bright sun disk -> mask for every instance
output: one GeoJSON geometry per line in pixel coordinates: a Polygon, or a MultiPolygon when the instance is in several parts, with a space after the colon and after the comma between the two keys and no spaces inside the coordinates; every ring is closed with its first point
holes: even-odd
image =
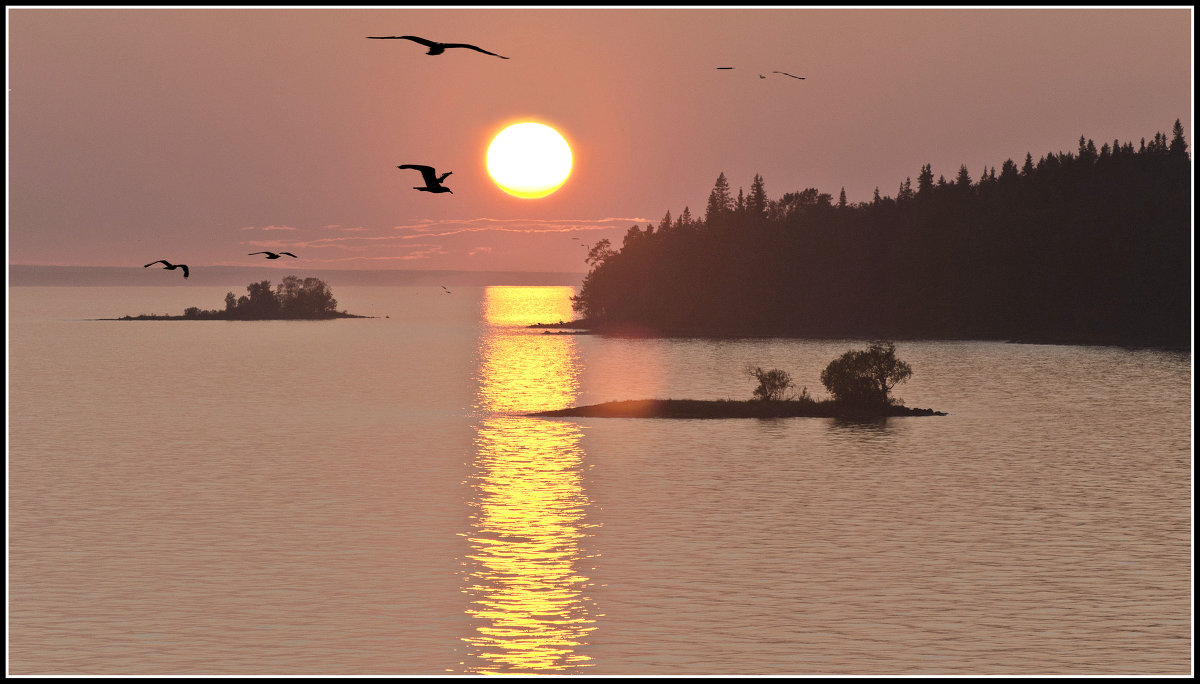
{"type": "Polygon", "coordinates": [[[498,186],[508,194],[523,198],[539,198],[551,194],[563,184],[571,171],[572,159],[571,151],[565,139],[554,129],[543,124],[532,122],[523,122],[507,127],[494,138],[487,152],[487,165],[489,173],[498,186]]]}

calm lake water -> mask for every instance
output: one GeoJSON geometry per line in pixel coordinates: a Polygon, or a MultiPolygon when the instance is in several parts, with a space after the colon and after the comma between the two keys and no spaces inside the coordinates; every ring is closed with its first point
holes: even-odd
{"type": "Polygon", "coordinates": [[[1153,351],[975,342],[897,342],[897,353],[915,372],[896,392],[908,405],[945,411],[950,415],[862,422],[807,418],[763,420],[547,419],[524,417],[530,411],[633,398],[751,398],[747,364],[786,370],[814,396],[826,396],[818,375],[827,362],[863,341],[632,339],[540,334],[524,325],[570,318],[570,288],[335,287],[340,309],[381,318],[315,322],[103,321],[89,319],[220,307],[227,288],[10,288],[9,293],[9,673],[18,675],[395,674],[1187,674],[1191,673],[1191,355],[1153,351]]]}

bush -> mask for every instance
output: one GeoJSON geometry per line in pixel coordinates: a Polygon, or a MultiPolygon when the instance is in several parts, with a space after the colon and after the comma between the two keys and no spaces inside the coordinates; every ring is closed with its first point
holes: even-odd
{"type": "Polygon", "coordinates": [[[911,366],[895,357],[895,345],[888,341],[873,342],[866,350],[850,350],[830,363],[821,374],[821,381],[837,401],[853,405],[887,405],[900,402],[891,398],[888,393],[899,383],[907,380],[912,374],[911,366]]]}

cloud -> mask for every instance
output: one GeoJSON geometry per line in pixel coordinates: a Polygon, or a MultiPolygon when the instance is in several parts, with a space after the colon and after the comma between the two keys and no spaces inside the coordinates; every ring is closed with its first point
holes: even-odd
{"type": "Polygon", "coordinates": [[[474,256],[482,253],[484,254],[493,252],[493,247],[484,246],[480,246],[472,249],[468,252],[468,256],[474,256]]]}
{"type": "Polygon", "coordinates": [[[404,239],[432,237],[441,237],[464,233],[491,231],[500,232],[533,233],[557,233],[605,230],[628,227],[629,224],[648,223],[649,219],[637,217],[620,218],[608,217],[599,219],[493,219],[487,218],[465,219],[420,220],[413,224],[392,226],[394,230],[411,232],[404,239]]]}

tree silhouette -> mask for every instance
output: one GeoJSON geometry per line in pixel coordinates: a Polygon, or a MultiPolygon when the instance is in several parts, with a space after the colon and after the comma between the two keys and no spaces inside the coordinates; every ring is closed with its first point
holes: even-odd
{"type": "Polygon", "coordinates": [[[911,366],[896,357],[894,344],[887,341],[874,342],[865,350],[849,350],[833,361],[822,371],[821,380],[836,400],[853,405],[888,405],[895,401],[888,395],[896,384],[907,380],[912,374],[911,366]]]}
{"type": "Polygon", "coordinates": [[[757,380],[759,384],[752,393],[755,398],[764,401],[776,401],[784,399],[786,391],[795,386],[789,373],[779,369],[763,370],[760,366],[748,370],[749,374],[757,380]]]}
{"type": "MultiPolygon", "coordinates": [[[[730,212],[715,212],[723,193],[714,187],[704,220],[692,220],[687,210],[672,221],[668,211],[658,230],[630,230],[619,252],[603,240],[588,253],[589,272],[572,308],[594,323],[689,335],[786,335],[814,337],[993,339],[1186,347],[1190,346],[1191,164],[1180,125],[1169,136],[1159,133],[1138,149],[1133,142],[1116,141],[1096,151],[1085,137],[1079,151],[1026,155],[1023,167],[1005,159],[999,172],[987,165],[974,183],[963,165],[953,183],[942,177],[917,196],[906,177],[894,199],[875,192],[871,202],[854,205],[813,188],[785,193],[777,200],[741,197],[730,212]],[[749,205],[765,206],[765,214],[750,211],[749,205]]],[[[934,174],[924,163],[917,181],[924,186],[934,174]]],[[[757,173],[754,186],[766,190],[757,173]]]]}

